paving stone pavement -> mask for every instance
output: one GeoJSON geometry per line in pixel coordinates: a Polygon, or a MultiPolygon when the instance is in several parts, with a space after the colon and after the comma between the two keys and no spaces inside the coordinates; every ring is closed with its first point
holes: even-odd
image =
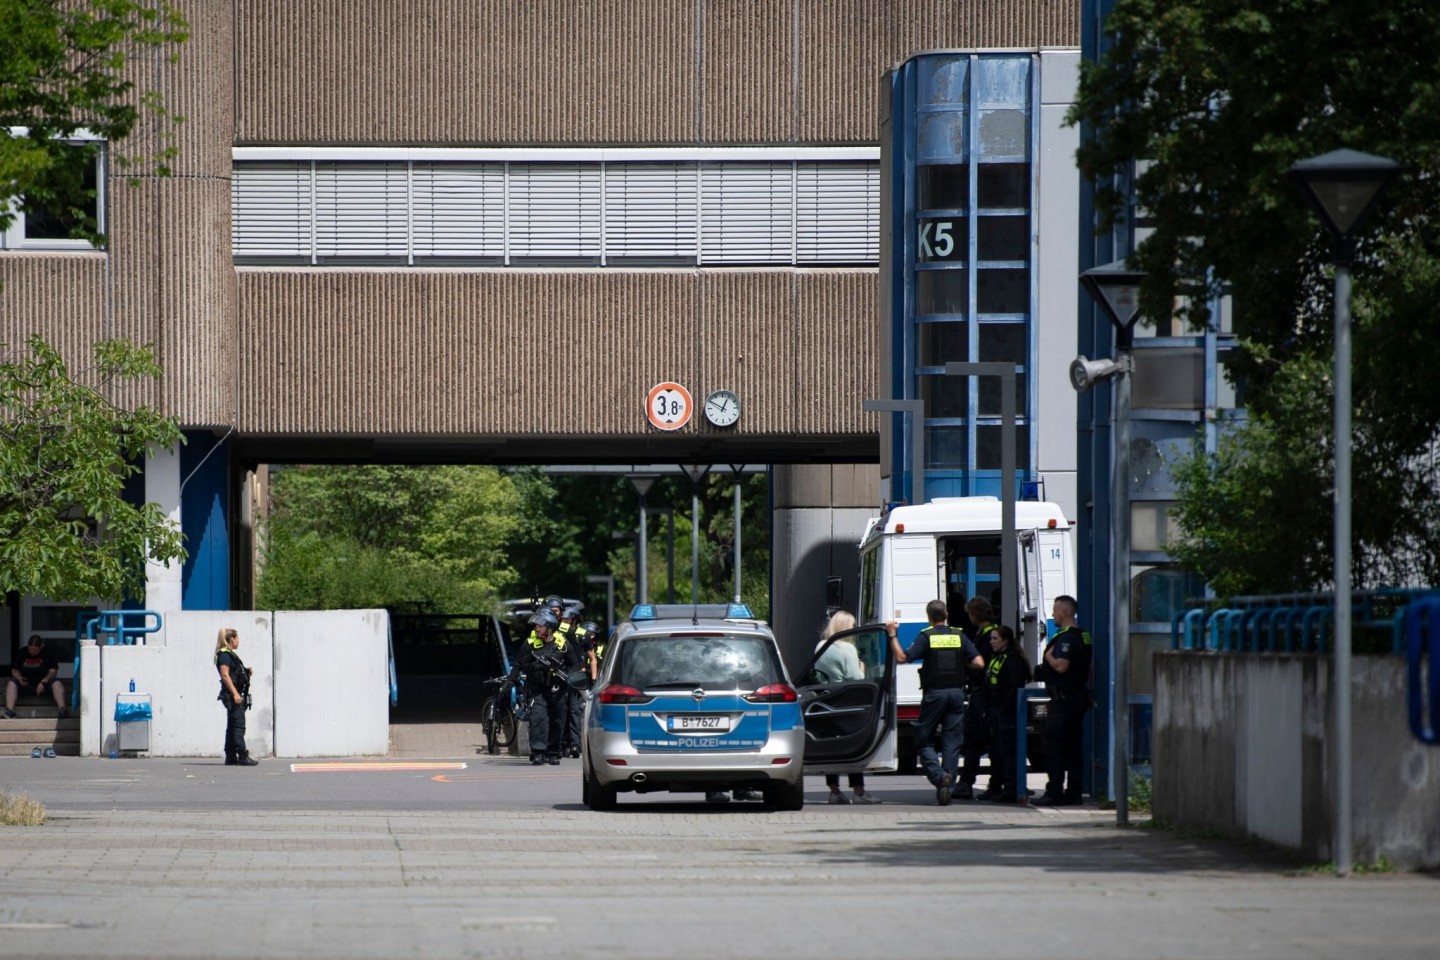
{"type": "Polygon", "coordinates": [[[270,759],[248,771],[204,760],[0,759],[0,787],[25,789],[47,804],[52,820],[40,828],[0,828],[0,958],[223,958],[676,957],[897,957],[947,955],[998,957],[1433,957],[1440,879],[1427,875],[1370,875],[1341,880],[1239,844],[1113,826],[1113,814],[1091,808],[1046,810],[963,802],[940,809],[919,777],[871,777],[880,807],[827,806],[821,784],[812,784],[804,811],[778,814],[755,804],[706,805],[683,798],[625,799],[614,813],[595,814],[579,806],[577,765],[537,770],[514,758],[478,758],[463,769],[295,772],[288,761],[270,759]]]}

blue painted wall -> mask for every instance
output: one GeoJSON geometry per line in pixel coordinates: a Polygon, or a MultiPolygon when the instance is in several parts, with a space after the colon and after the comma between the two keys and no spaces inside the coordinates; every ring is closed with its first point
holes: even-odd
{"type": "Polygon", "coordinates": [[[181,524],[188,555],[182,570],[182,607],[186,610],[222,610],[231,608],[230,581],[230,465],[229,448],[225,441],[209,433],[186,431],[186,442],[181,449],[181,524]]]}

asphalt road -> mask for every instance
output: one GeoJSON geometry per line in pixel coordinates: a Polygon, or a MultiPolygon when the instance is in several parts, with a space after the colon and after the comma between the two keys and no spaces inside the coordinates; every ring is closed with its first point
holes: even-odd
{"type": "Polygon", "coordinates": [[[804,811],[781,814],[747,802],[715,806],[665,796],[623,801],[615,813],[594,814],[579,804],[578,762],[542,769],[511,758],[479,758],[436,769],[298,767],[272,759],[253,769],[226,768],[216,760],[0,759],[0,789],[26,791],[47,805],[51,822],[40,828],[0,827],[0,958],[170,958],[729,957],[1328,957],[1433,957],[1440,877],[1378,873],[1341,880],[1241,844],[1113,826],[1113,814],[1089,809],[1044,810],[959,802],[940,809],[920,777],[872,777],[871,788],[886,804],[868,807],[825,805],[823,785],[813,782],[804,811]]]}

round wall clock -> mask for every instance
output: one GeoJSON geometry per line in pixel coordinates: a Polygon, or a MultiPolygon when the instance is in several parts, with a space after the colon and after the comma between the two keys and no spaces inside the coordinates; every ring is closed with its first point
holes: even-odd
{"type": "Polygon", "coordinates": [[[732,426],[738,421],[741,411],[740,399],[736,393],[730,390],[722,389],[711,392],[704,403],[704,413],[706,417],[712,424],[722,427],[732,426]]]}

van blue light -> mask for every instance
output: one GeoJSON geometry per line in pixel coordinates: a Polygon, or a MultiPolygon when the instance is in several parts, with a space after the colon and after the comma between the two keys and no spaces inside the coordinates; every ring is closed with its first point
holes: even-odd
{"type": "Polygon", "coordinates": [[[658,618],[656,609],[653,604],[638,604],[633,606],[629,616],[630,621],[650,620],[654,620],[658,618]]]}
{"type": "Polygon", "coordinates": [[[737,603],[731,602],[727,607],[725,619],[754,619],[754,615],[748,605],[743,603],[737,603]]]}

